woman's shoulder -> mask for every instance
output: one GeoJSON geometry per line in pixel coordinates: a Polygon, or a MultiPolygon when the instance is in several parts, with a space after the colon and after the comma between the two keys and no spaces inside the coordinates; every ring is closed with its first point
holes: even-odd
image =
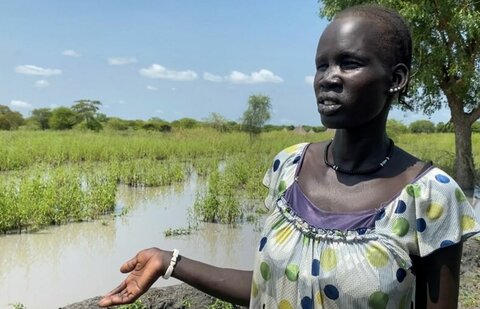
{"type": "Polygon", "coordinates": [[[453,177],[443,170],[443,169],[432,164],[422,174],[418,176],[416,180],[413,184],[417,187],[423,188],[425,191],[430,193],[435,192],[438,194],[447,195],[454,195],[458,197],[461,195],[463,197],[463,192],[453,177]]]}
{"type": "Polygon", "coordinates": [[[281,150],[276,156],[277,157],[281,156],[282,157],[288,157],[298,155],[302,153],[303,153],[304,149],[311,143],[306,142],[302,142],[287,147],[281,150]]]}

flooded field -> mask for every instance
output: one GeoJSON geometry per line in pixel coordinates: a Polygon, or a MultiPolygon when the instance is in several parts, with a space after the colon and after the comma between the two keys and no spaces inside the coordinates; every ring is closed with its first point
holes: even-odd
{"type": "MultiPolygon", "coordinates": [[[[165,237],[164,231],[170,228],[187,228],[189,223],[189,209],[194,202],[196,191],[204,185],[204,181],[192,176],[189,180],[180,185],[156,188],[135,188],[124,186],[119,187],[116,210],[117,216],[109,216],[92,222],[76,223],[46,229],[30,234],[13,234],[0,237],[0,304],[0,308],[13,308],[13,304],[21,303],[30,309],[57,308],[95,296],[104,294],[117,285],[125,277],[118,270],[121,264],[130,258],[140,249],[156,246],[168,249],[178,248],[183,255],[220,266],[247,269],[251,268],[259,234],[259,227],[252,224],[244,224],[235,228],[229,225],[211,224],[201,224],[198,229],[189,235],[165,237]]],[[[154,286],[174,285],[180,282],[172,278],[167,281],[160,279],[154,286]]],[[[480,220],[480,203],[478,198],[471,197],[470,200],[476,209],[477,216],[480,220]]]]}
{"type": "MultiPolygon", "coordinates": [[[[120,214],[125,207],[124,215],[114,217],[110,216],[93,222],[77,223],[45,229],[33,234],[14,234],[0,237],[0,304],[0,308],[11,308],[13,303],[21,303],[30,309],[56,308],[91,297],[104,294],[117,285],[125,277],[119,271],[120,265],[141,249],[154,246],[170,249],[178,248],[183,255],[220,266],[250,269],[259,233],[258,228],[251,224],[245,224],[235,228],[227,225],[213,224],[201,224],[198,230],[189,235],[165,237],[163,232],[169,228],[184,228],[188,226],[188,210],[194,202],[197,188],[203,184],[195,177],[181,185],[158,188],[134,188],[123,186],[119,189],[116,212],[120,214]]],[[[160,279],[154,286],[164,286],[180,283],[172,278],[167,281],[160,279]]]]}

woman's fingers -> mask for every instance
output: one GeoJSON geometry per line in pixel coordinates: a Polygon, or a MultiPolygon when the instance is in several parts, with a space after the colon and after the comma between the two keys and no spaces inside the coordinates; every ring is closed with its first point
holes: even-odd
{"type": "Polygon", "coordinates": [[[113,305],[130,303],[134,301],[138,298],[139,294],[138,292],[136,293],[131,292],[124,280],[119,286],[118,286],[106,295],[100,300],[98,304],[100,307],[104,307],[113,305]]]}
{"type": "Polygon", "coordinates": [[[105,297],[100,300],[98,304],[98,306],[103,307],[111,306],[113,305],[126,304],[134,302],[138,297],[139,296],[128,292],[129,291],[124,291],[124,292],[105,297]]]}
{"type": "Polygon", "coordinates": [[[121,266],[120,270],[122,273],[126,273],[130,272],[135,269],[136,266],[138,262],[137,256],[135,256],[135,257],[126,262],[121,266]]]}
{"type": "Polygon", "coordinates": [[[123,281],[123,282],[111,291],[104,296],[105,297],[109,297],[113,295],[117,294],[126,289],[127,286],[125,281],[123,281]]]}
{"type": "Polygon", "coordinates": [[[126,290],[126,284],[124,280],[121,284],[108,293],[100,300],[98,304],[100,307],[104,307],[109,306],[113,304],[113,300],[115,295],[123,293],[122,291],[126,290]]]}

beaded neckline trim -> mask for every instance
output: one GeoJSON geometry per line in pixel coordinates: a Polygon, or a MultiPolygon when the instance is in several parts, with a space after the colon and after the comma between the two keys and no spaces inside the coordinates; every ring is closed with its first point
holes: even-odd
{"type": "Polygon", "coordinates": [[[302,218],[298,216],[283,197],[280,197],[277,202],[276,206],[287,221],[291,222],[297,230],[298,230],[307,237],[318,239],[343,239],[347,241],[359,240],[361,241],[378,239],[378,236],[375,232],[375,228],[361,228],[353,230],[322,229],[311,225],[302,218]]]}

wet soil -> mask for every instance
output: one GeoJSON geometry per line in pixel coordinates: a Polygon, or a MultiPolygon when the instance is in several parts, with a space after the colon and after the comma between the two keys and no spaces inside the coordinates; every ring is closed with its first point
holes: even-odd
{"type": "MultiPolygon", "coordinates": [[[[165,308],[174,309],[203,309],[210,308],[215,309],[224,307],[218,307],[214,306],[216,299],[185,284],[181,284],[162,288],[152,288],[140,298],[143,308],[141,305],[137,307],[132,306],[132,309],[167,309],[165,308]]],[[[80,302],[63,307],[62,309],[88,309],[99,308],[97,304],[101,297],[99,296],[80,302]]],[[[237,306],[236,308],[245,308],[237,306]]],[[[118,307],[109,307],[112,308],[119,308],[118,307]]]]}

